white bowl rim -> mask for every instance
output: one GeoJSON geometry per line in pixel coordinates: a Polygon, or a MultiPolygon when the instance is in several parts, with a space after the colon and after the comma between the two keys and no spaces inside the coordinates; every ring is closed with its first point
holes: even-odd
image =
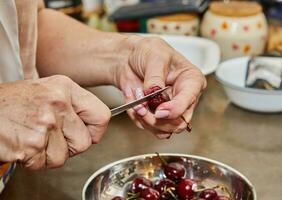
{"type": "Polygon", "coordinates": [[[222,68],[227,63],[231,61],[237,60],[241,60],[250,58],[250,56],[247,56],[243,57],[234,58],[221,62],[215,72],[215,76],[216,80],[217,80],[222,84],[229,87],[243,92],[247,92],[256,94],[273,95],[282,95],[282,91],[280,90],[268,90],[253,88],[241,87],[231,83],[224,80],[218,75],[220,68],[222,68]]]}
{"type": "MultiPolygon", "coordinates": [[[[218,161],[200,156],[192,155],[188,154],[170,153],[160,153],[161,156],[176,156],[187,157],[195,159],[203,160],[218,165],[227,169],[230,171],[231,171],[240,176],[250,187],[253,192],[254,198],[254,200],[257,200],[257,193],[255,188],[253,185],[242,173],[231,167],[226,164],[222,163],[218,161]]],[[[88,186],[93,179],[95,177],[102,172],[118,164],[132,160],[137,159],[149,157],[156,156],[156,154],[142,154],[144,155],[140,155],[129,157],[113,162],[102,167],[92,174],[87,180],[83,187],[82,194],[82,200],[86,200],[85,197],[85,193],[88,186]]]]}

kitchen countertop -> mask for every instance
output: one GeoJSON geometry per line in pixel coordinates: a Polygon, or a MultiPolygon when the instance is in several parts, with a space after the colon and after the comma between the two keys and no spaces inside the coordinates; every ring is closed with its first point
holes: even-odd
{"type": "Polygon", "coordinates": [[[176,135],[169,140],[158,140],[144,130],[137,129],[125,114],[119,116],[112,119],[107,133],[100,144],[92,146],[86,153],[70,159],[63,168],[38,172],[31,172],[18,167],[0,198],[2,200],[72,200],[81,199],[81,192],[84,184],[87,179],[94,171],[111,162],[130,156],[147,153],[160,152],[183,153],[203,156],[223,162],[233,167],[246,175],[255,186],[257,190],[259,199],[266,200],[281,200],[282,192],[282,114],[260,114],[247,111],[230,104],[223,90],[215,80],[213,76],[208,76],[208,82],[209,86],[202,98],[193,118],[193,130],[192,134],[186,134],[176,135]]]}

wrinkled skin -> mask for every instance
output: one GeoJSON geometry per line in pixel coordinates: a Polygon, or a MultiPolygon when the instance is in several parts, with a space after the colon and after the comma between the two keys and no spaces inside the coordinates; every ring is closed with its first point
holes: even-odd
{"type": "Polygon", "coordinates": [[[105,132],[108,123],[111,115],[109,109],[97,98],[92,94],[81,88],[67,77],[61,76],[54,76],[48,78],[33,80],[22,81],[6,84],[2,84],[0,88],[0,153],[0,160],[4,162],[17,162],[32,170],[58,167],[62,166],[69,157],[85,151],[89,148],[92,143],[97,143],[105,132]]]}
{"type": "Polygon", "coordinates": [[[138,127],[143,129],[145,128],[151,131],[159,138],[167,138],[172,133],[179,133],[186,129],[187,125],[181,118],[183,115],[188,123],[191,120],[195,107],[202,92],[206,86],[206,82],[205,78],[198,68],[197,68],[160,38],[151,37],[145,38],[138,36],[131,36],[126,40],[130,47],[128,54],[128,61],[124,64],[116,69],[115,84],[118,87],[123,91],[127,102],[140,98],[143,95],[141,91],[146,90],[154,86],[158,86],[162,88],[168,85],[172,86],[169,92],[171,100],[164,103],[158,106],[155,113],[148,112],[147,107],[140,105],[128,111],[128,114],[138,127]]]}

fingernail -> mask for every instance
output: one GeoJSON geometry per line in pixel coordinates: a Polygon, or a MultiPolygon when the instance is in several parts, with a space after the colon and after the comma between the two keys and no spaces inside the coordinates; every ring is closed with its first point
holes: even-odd
{"type": "Polygon", "coordinates": [[[139,99],[144,97],[143,89],[139,87],[135,89],[135,95],[136,99],[139,99]]]}
{"type": "Polygon", "coordinates": [[[169,139],[171,136],[171,134],[160,134],[156,135],[158,139],[169,139]]]}
{"type": "Polygon", "coordinates": [[[133,108],[136,112],[144,107],[143,106],[142,104],[141,104],[136,106],[133,108]]]}
{"type": "Polygon", "coordinates": [[[129,87],[128,86],[125,90],[124,95],[125,93],[126,98],[131,98],[133,95],[132,89],[129,87]]]}
{"type": "Polygon", "coordinates": [[[155,118],[160,119],[167,118],[169,116],[170,112],[171,111],[165,110],[157,110],[155,114],[155,118]]]}
{"type": "Polygon", "coordinates": [[[143,107],[136,112],[141,116],[145,116],[147,113],[147,109],[146,109],[143,107]]]}

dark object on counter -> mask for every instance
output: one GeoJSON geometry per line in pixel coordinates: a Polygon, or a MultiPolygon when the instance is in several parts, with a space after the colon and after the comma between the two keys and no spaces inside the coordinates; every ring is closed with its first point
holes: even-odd
{"type": "Polygon", "coordinates": [[[280,23],[278,24],[282,24],[282,1],[279,3],[277,3],[272,6],[268,11],[268,17],[269,17],[273,20],[278,20],[276,21],[280,23]]]}
{"type": "Polygon", "coordinates": [[[269,35],[267,48],[267,52],[270,53],[278,55],[276,54],[278,54],[282,55],[282,0],[280,3],[278,2],[270,6],[267,12],[267,14],[269,21],[270,26],[269,29],[269,35]]]}
{"type": "Polygon", "coordinates": [[[136,19],[157,16],[161,15],[172,14],[182,12],[191,12],[202,13],[208,7],[209,1],[210,0],[158,0],[160,1],[151,2],[147,2],[141,3],[134,5],[121,7],[110,16],[109,19],[113,21],[125,20],[132,19],[136,19]]]}
{"type": "Polygon", "coordinates": [[[76,19],[81,20],[82,18],[82,0],[44,0],[47,8],[51,8],[62,12],[76,19]]]}
{"type": "Polygon", "coordinates": [[[140,27],[139,22],[138,20],[123,20],[121,21],[117,21],[116,24],[117,27],[119,32],[139,32],[140,27]]]}
{"type": "Polygon", "coordinates": [[[256,57],[253,57],[249,60],[247,69],[246,80],[246,87],[269,90],[282,90],[282,57],[275,57],[277,56],[269,57],[260,56],[256,57]]]}

